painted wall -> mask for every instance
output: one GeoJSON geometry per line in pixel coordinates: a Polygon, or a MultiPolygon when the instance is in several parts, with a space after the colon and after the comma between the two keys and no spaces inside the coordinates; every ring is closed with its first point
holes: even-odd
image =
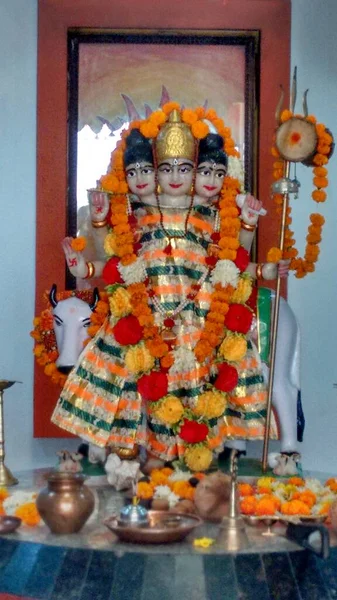
{"type": "MultiPolygon", "coordinates": [[[[17,384],[5,393],[6,464],[13,470],[53,464],[55,460],[55,451],[63,446],[63,440],[32,439],[33,366],[32,343],[28,335],[34,314],[35,268],[35,174],[37,4],[36,0],[1,0],[0,39],[0,127],[1,135],[0,158],[1,197],[0,206],[1,255],[0,266],[1,286],[0,329],[0,378],[22,380],[22,384],[17,384]]],[[[306,468],[332,472],[336,470],[334,458],[337,452],[337,391],[332,387],[337,378],[336,367],[337,321],[334,308],[337,292],[333,275],[336,271],[336,226],[337,174],[334,170],[335,157],[331,164],[329,200],[322,208],[326,221],[320,259],[316,273],[303,280],[297,280],[291,275],[289,283],[289,300],[299,319],[302,331],[302,392],[307,424],[305,440],[302,446],[303,461],[306,468]]],[[[313,0],[293,0],[292,41],[292,62],[299,67],[299,92],[310,87],[309,102],[310,111],[315,114],[337,134],[335,107],[337,81],[334,54],[334,24],[337,19],[337,5],[335,0],[325,0],[323,9],[313,0]]],[[[300,197],[294,208],[294,225],[299,248],[303,252],[309,213],[317,209],[310,200],[312,175],[307,171],[298,173],[302,184],[300,197]]],[[[71,441],[65,443],[70,447],[71,441]]]]}
{"type": "Polygon", "coordinates": [[[29,336],[34,314],[35,279],[35,207],[36,185],[36,104],[37,0],[0,0],[0,133],[0,140],[0,237],[1,241],[0,264],[1,297],[0,304],[0,379],[20,380],[23,384],[17,384],[4,393],[5,438],[6,464],[12,471],[30,467],[54,464],[56,449],[60,448],[61,440],[46,440],[33,439],[32,407],[33,401],[33,369],[32,340],[29,336]]]}

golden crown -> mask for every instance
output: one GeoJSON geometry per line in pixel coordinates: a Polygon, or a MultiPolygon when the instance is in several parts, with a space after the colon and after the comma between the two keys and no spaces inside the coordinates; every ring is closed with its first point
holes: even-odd
{"type": "Polygon", "coordinates": [[[182,122],[180,116],[179,111],[174,109],[170,114],[168,121],[162,127],[155,141],[156,155],[158,163],[160,163],[169,158],[185,158],[194,161],[195,155],[195,140],[188,125],[182,122]]]}

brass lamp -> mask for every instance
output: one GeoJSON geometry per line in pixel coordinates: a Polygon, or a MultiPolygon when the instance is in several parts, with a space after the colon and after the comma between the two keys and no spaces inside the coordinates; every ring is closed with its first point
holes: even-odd
{"type": "Polygon", "coordinates": [[[5,455],[4,417],[3,404],[3,396],[4,390],[12,386],[17,381],[12,381],[0,379],[0,486],[4,486],[8,487],[17,484],[18,480],[14,477],[10,471],[5,465],[4,461],[5,455]]]}

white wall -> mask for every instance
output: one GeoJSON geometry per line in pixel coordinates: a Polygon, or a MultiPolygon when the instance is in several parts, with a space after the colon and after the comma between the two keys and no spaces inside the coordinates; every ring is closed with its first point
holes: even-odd
{"type": "MultiPolygon", "coordinates": [[[[321,212],[326,219],[321,246],[321,252],[315,273],[301,280],[291,275],[289,285],[289,301],[298,318],[302,333],[302,398],[306,421],[305,440],[301,446],[304,468],[337,473],[337,390],[332,386],[337,380],[337,250],[337,151],[329,164],[329,177],[328,200],[321,206],[311,200],[312,182],[312,170],[303,168],[298,174],[302,184],[299,200],[293,202],[295,235],[302,257],[304,252],[306,231],[310,212],[321,212]]],[[[308,103],[309,112],[330,128],[337,140],[337,113],[336,108],[337,86],[336,37],[337,11],[337,0],[325,0],[321,3],[314,0],[292,0],[292,66],[297,65],[300,96],[309,87],[308,103]]],[[[301,96],[296,107],[301,112],[301,96]]]]}
{"type": "Polygon", "coordinates": [[[1,294],[0,299],[0,379],[21,380],[23,384],[17,384],[4,393],[6,454],[5,464],[13,471],[34,466],[54,465],[55,461],[55,451],[63,445],[62,440],[34,440],[32,435],[33,405],[33,369],[32,340],[29,336],[34,314],[35,280],[35,201],[36,179],[36,112],[37,0],[0,0],[0,133],[0,220],[1,242],[0,267],[1,294]]]}
{"type": "MultiPolygon", "coordinates": [[[[0,28],[0,129],[1,133],[0,156],[0,222],[1,240],[0,279],[2,283],[0,306],[0,378],[21,380],[23,385],[17,384],[5,393],[6,464],[13,470],[55,464],[55,450],[63,446],[62,440],[34,440],[32,436],[33,374],[32,342],[27,333],[31,330],[34,313],[35,207],[36,103],[37,0],[0,0],[1,11],[0,28]]],[[[337,176],[335,156],[331,161],[329,199],[321,208],[326,220],[320,258],[316,273],[298,281],[291,274],[289,284],[289,300],[298,317],[302,331],[302,395],[306,418],[305,440],[302,446],[304,468],[334,472],[337,452],[337,391],[332,386],[337,380],[336,364],[337,324],[335,309],[337,294],[336,284],[337,176]]],[[[293,0],[292,41],[292,63],[298,65],[298,79],[300,95],[309,86],[309,109],[337,135],[336,101],[337,93],[337,69],[335,55],[335,25],[337,21],[337,0],[324,0],[323,4],[315,0],[293,0]]],[[[310,212],[317,211],[311,198],[311,171],[302,169],[298,174],[302,184],[300,197],[294,206],[294,229],[300,250],[302,255],[310,212]]]]}

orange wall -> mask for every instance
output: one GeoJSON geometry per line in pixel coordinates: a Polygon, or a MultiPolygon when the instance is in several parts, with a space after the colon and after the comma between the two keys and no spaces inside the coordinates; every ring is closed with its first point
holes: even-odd
{"type": "MultiPolygon", "coordinates": [[[[260,229],[258,255],[259,260],[264,260],[268,248],[277,243],[278,223],[272,213],[270,202],[270,186],[272,179],[272,161],[270,149],[275,123],[274,112],[279,98],[280,84],[287,90],[289,81],[290,59],[290,0],[169,0],[39,0],[38,35],[38,118],[37,141],[37,251],[36,274],[36,315],[45,307],[42,299],[43,292],[56,282],[60,289],[64,289],[64,259],[60,244],[66,232],[67,146],[67,29],[71,27],[123,29],[127,28],[142,29],[261,30],[260,105],[258,163],[259,167],[258,182],[259,197],[270,210],[260,229]]],[[[35,403],[34,430],[36,437],[64,437],[64,433],[50,423],[50,415],[57,400],[59,391],[43,373],[41,367],[35,370],[35,403]]]]}

